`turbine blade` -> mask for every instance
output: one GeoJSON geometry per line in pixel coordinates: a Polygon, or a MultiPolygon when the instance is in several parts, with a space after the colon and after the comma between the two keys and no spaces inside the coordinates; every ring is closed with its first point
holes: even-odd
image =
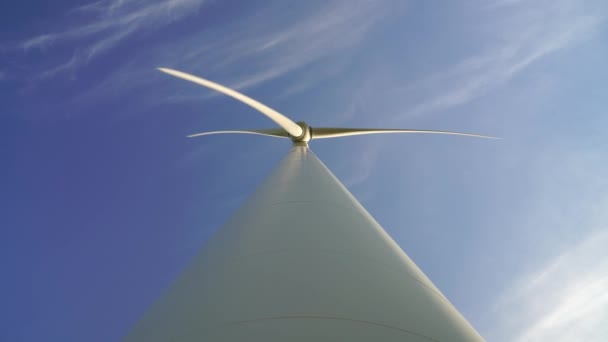
{"type": "Polygon", "coordinates": [[[249,134],[269,136],[274,137],[285,138],[289,137],[288,133],[281,129],[263,129],[255,130],[235,130],[217,131],[203,132],[186,136],[190,138],[208,135],[221,134],[249,134]]]}
{"type": "Polygon", "coordinates": [[[465,136],[492,139],[501,139],[496,137],[467,133],[447,131],[429,130],[401,129],[368,129],[346,128],[311,128],[312,136],[313,139],[335,138],[340,137],[369,134],[401,133],[410,133],[433,134],[441,134],[465,136]]]}
{"type": "Polygon", "coordinates": [[[297,124],[287,117],[267,106],[245,95],[234,90],[208,80],[186,73],[172,69],[166,68],[156,68],[160,71],[175,77],[183,79],[220,92],[248,105],[254,108],[272,120],[292,136],[297,137],[301,136],[303,132],[302,128],[297,124]]]}

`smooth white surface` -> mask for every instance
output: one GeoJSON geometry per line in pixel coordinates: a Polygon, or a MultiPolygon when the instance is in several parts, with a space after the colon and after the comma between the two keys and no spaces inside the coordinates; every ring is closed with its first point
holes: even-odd
{"type": "Polygon", "coordinates": [[[324,165],[304,146],[295,146],[238,212],[221,228],[168,291],[144,316],[127,337],[127,341],[439,341],[483,341],[480,336],[324,165]]]}
{"type": "Polygon", "coordinates": [[[200,77],[176,70],[167,68],[158,68],[159,71],[166,73],[175,77],[183,79],[203,86],[217,91],[234,98],[252,107],[268,117],[276,123],[292,136],[297,137],[301,136],[303,132],[301,127],[290,119],[280,113],[265,105],[245,95],[234,90],[209,80],[204,79],[200,77]]]}
{"type": "Polygon", "coordinates": [[[247,130],[234,130],[214,131],[204,132],[188,135],[189,138],[204,136],[208,135],[223,134],[249,134],[269,136],[273,137],[288,138],[288,134],[284,131],[280,129],[251,129],[247,130]]]}
{"type": "Polygon", "coordinates": [[[448,131],[432,130],[401,129],[377,129],[355,128],[313,128],[312,131],[313,132],[312,137],[314,139],[333,138],[359,135],[376,134],[399,133],[433,134],[453,135],[493,139],[501,139],[499,138],[490,136],[468,133],[448,131]]]}

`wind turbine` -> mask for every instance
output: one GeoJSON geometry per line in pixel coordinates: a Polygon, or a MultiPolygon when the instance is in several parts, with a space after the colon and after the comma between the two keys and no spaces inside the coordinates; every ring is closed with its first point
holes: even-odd
{"type": "Polygon", "coordinates": [[[438,289],[409,258],[343,185],[307,147],[310,140],[366,134],[393,133],[413,133],[446,134],[486,138],[492,137],[474,134],[431,130],[386,129],[314,128],[303,122],[295,122],[269,107],[234,90],[208,80],[173,69],[159,68],[162,72],[212,89],[234,98],[256,109],[276,123],[281,128],[220,131],[193,134],[188,137],[229,133],[262,135],[289,139],[293,142],[291,150],[239,210],[212,238],[170,288],[143,316],[126,337],[127,341],[453,341],[482,341],[484,340],[438,289]]]}

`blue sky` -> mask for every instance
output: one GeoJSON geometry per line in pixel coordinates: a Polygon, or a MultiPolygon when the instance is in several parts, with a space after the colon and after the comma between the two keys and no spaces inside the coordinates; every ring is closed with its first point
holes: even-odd
{"type": "Polygon", "coordinates": [[[205,130],[273,127],[271,122],[241,103],[155,71],[156,66],[171,67],[203,76],[242,91],[293,118],[317,126],[389,127],[455,130],[502,136],[504,140],[492,141],[443,136],[372,136],[311,142],[311,147],[485,338],[491,341],[605,341],[608,337],[608,173],[607,103],[608,81],[607,6],[604,1],[466,1],[437,3],[425,1],[248,1],[174,0],[170,1],[102,0],[95,2],[60,1],[1,4],[0,59],[0,181],[0,259],[2,299],[0,341],[118,341],[220,225],[253,190],[289,148],[281,140],[252,136],[220,136],[186,140],[185,135],[205,130]]]}

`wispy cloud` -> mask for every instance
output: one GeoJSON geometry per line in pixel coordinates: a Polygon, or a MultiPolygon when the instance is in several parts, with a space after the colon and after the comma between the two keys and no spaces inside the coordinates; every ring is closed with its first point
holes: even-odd
{"type": "Polygon", "coordinates": [[[552,53],[565,48],[591,33],[596,21],[593,17],[584,16],[572,18],[551,28],[544,28],[540,26],[547,24],[540,17],[527,19],[520,23],[514,23],[513,27],[523,28],[505,44],[494,49],[490,49],[478,56],[474,56],[458,65],[444,75],[427,81],[427,86],[436,86],[440,84],[444,84],[432,99],[424,101],[414,107],[411,113],[416,114],[439,110],[466,103],[483,95],[497,86],[501,85],[533,63],[552,53]]]}
{"type": "Polygon", "coordinates": [[[26,51],[36,48],[43,49],[49,47],[56,39],[56,35],[50,34],[44,34],[28,39],[20,44],[20,47],[26,51]]]}
{"type": "Polygon", "coordinates": [[[63,72],[70,71],[77,67],[82,57],[82,55],[79,51],[75,51],[73,54],[71,59],[65,62],[55,66],[49,69],[45,70],[38,74],[38,79],[45,79],[53,77],[58,74],[63,72]]]}
{"type": "MultiPolygon", "coordinates": [[[[505,248],[507,262],[501,262],[513,271],[512,282],[507,281],[503,291],[489,307],[484,316],[487,340],[509,341],[604,341],[608,335],[605,323],[608,319],[608,251],[605,247],[608,243],[608,167],[604,157],[606,146],[602,133],[585,127],[586,134],[573,136],[565,129],[559,140],[533,151],[517,150],[517,154],[523,158],[518,169],[527,177],[517,178],[520,183],[529,177],[525,208],[512,216],[504,229],[511,229],[510,233],[500,235],[516,239],[517,243],[505,248]]],[[[599,119],[597,125],[602,127],[605,120],[599,119]]],[[[525,148],[532,148],[527,142],[525,148]]],[[[593,126],[592,122],[584,126],[593,126]]]]}
{"type": "MultiPolygon", "coordinates": [[[[93,87],[80,90],[73,98],[78,103],[97,102],[102,98],[117,98],[124,92],[153,85],[156,90],[174,81],[155,72],[154,68],[160,66],[174,67],[207,77],[241,90],[277,79],[308,66],[335,56],[345,56],[339,62],[328,63],[324,73],[315,73],[297,82],[297,87],[284,88],[283,93],[293,93],[307,88],[348,63],[348,57],[393,10],[403,7],[390,0],[377,2],[367,1],[330,1],[321,6],[305,6],[294,11],[291,5],[279,1],[270,6],[264,6],[248,13],[240,13],[236,19],[231,17],[212,27],[200,26],[184,34],[174,35],[171,39],[148,42],[115,65],[103,78],[95,80],[93,87]]],[[[32,82],[66,75],[73,77],[94,58],[105,58],[103,52],[111,53],[114,48],[134,37],[194,14],[205,2],[201,0],[180,0],[156,2],[145,2],[132,0],[112,1],[101,0],[72,10],[71,15],[93,16],[94,20],[86,24],[69,28],[61,32],[41,35],[20,43],[21,48],[27,51],[42,47],[52,52],[61,49],[69,51],[70,58],[54,65],[43,63],[44,69],[32,70],[32,82]]],[[[177,96],[148,97],[147,104],[152,105],[161,101],[182,102],[199,101],[215,94],[210,91],[207,96],[199,89],[185,87],[177,96]]],[[[281,91],[274,96],[282,97],[281,91]]]]}
{"type": "MultiPolygon", "coordinates": [[[[483,32],[485,39],[475,46],[477,51],[450,65],[425,78],[411,82],[391,85],[392,90],[384,96],[391,102],[400,99],[399,107],[401,112],[406,112],[406,117],[410,117],[463,105],[481,97],[503,85],[537,62],[557,52],[570,48],[594,35],[604,18],[600,15],[589,10],[578,1],[563,0],[561,1],[508,1],[498,2],[491,6],[480,6],[475,17],[484,18],[479,21],[477,31],[483,32]]],[[[399,117],[398,113],[392,115],[399,117]]]]}
{"type": "MultiPolygon", "coordinates": [[[[364,40],[369,32],[389,13],[390,1],[382,2],[358,1],[332,1],[323,6],[301,13],[289,22],[285,22],[279,18],[283,9],[263,9],[253,15],[225,27],[219,38],[217,32],[213,32],[214,37],[205,32],[191,36],[174,43],[169,51],[184,51],[178,55],[165,55],[166,63],[204,74],[227,74],[230,69],[241,71],[228,82],[231,87],[241,89],[253,86],[282,76],[312,63],[337,54],[347,54],[351,48],[364,40]],[[259,20],[265,17],[269,20],[259,20]]],[[[306,84],[298,83],[298,89],[306,88],[306,84]]],[[[312,83],[316,80],[308,79],[308,83],[312,83]]]]}
{"type": "Polygon", "coordinates": [[[515,341],[605,341],[608,336],[608,328],[605,324],[608,320],[608,251],[608,231],[605,226],[600,228],[556,257],[546,265],[523,277],[520,281],[502,300],[497,310],[503,313],[503,318],[514,327],[521,327],[514,338],[515,341]]]}
{"type": "Polygon", "coordinates": [[[91,59],[122,42],[134,34],[141,31],[157,29],[189,15],[195,14],[205,0],[175,0],[155,2],[145,2],[134,0],[102,0],[75,8],[69,13],[93,17],[84,24],[73,26],[64,31],[52,33],[45,33],[26,40],[19,44],[20,48],[27,52],[33,49],[49,49],[72,43],[78,43],[78,53],[74,53],[71,60],[42,72],[45,77],[49,77],[56,73],[82,66],[91,59]]]}

